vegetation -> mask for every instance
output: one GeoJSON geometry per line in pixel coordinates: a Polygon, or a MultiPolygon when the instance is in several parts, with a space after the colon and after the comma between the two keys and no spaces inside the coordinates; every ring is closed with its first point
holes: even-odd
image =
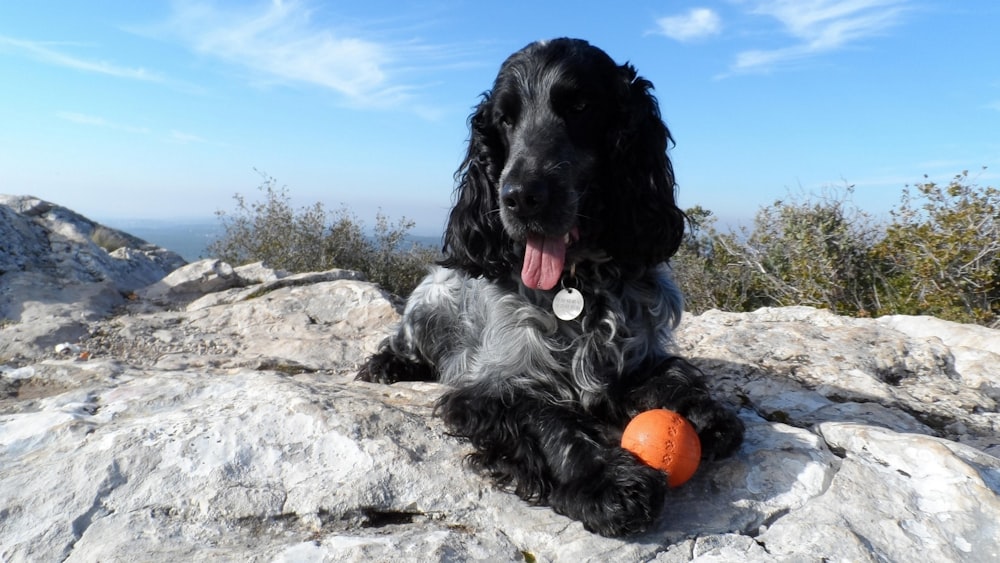
{"type": "MultiPolygon", "coordinates": [[[[811,305],[847,315],[876,316],[891,314],[932,315],[945,319],[1000,327],[1000,189],[981,187],[963,171],[944,186],[930,181],[904,188],[900,202],[882,223],[852,204],[852,186],[829,190],[817,196],[790,197],[759,209],[751,226],[724,233],[717,230],[711,211],[698,206],[687,211],[691,228],[679,253],[672,260],[675,276],[687,296],[689,310],[696,313],[713,308],[731,311],[747,311],[766,306],[811,305]]],[[[237,193],[235,213],[217,212],[225,230],[207,251],[236,265],[262,260],[272,267],[296,272],[343,268],[361,271],[388,290],[404,297],[409,294],[438,255],[434,250],[405,241],[413,223],[405,219],[392,223],[379,212],[373,234],[367,236],[362,223],[345,208],[329,214],[320,203],[294,210],[286,189],[267,176],[259,187],[264,199],[250,202],[237,193]]]]}
{"type": "Polygon", "coordinates": [[[408,295],[426,273],[428,267],[438,256],[433,249],[405,240],[414,223],[404,218],[392,223],[382,213],[377,214],[373,236],[366,236],[363,223],[345,208],[331,214],[319,203],[298,209],[292,207],[287,188],[278,186],[275,179],[266,175],[259,189],[263,196],[262,200],[249,202],[240,194],[235,194],[236,210],[230,214],[220,210],[216,214],[222,223],[223,233],[206,249],[209,254],[236,265],[262,261],[270,267],[291,272],[317,271],[340,268],[360,271],[387,290],[402,296],[408,295]]]}
{"type": "Polygon", "coordinates": [[[90,236],[90,240],[98,246],[110,253],[120,248],[128,246],[136,247],[138,241],[128,235],[101,225],[96,225],[90,236]]]}
{"type": "Polygon", "coordinates": [[[945,187],[929,181],[904,189],[900,204],[891,212],[888,224],[880,224],[850,203],[851,187],[816,197],[779,201],[758,211],[752,227],[724,234],[715,230],[711,212],[699,207],[687,210],[693,229],[673,262],[676,275],[687,296],[689,309],[696,312],[712,308],[742,312],[765,306],[806,305],[827,308],[841,314],[872,316],[891,314],[925,314],[956,321],[1000,326],[1000,189],[979,186],[963,171],[945,187]]]}
{"type": "Polygon", "coordinates": [[[893,213],[893,221],[886,230],[885,236],[872,248],[873,260],[878,260],[882,265],[893,312],[905,314],[928,314],[947,319],[1000,326],[1000,190],[970,183],[967,172],[955,176],[947,186],[926,182],[904,192],[901,204],[893,213]]]}

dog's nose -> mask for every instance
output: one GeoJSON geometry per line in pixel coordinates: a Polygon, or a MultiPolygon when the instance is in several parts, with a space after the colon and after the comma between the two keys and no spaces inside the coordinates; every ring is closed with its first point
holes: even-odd
{"type": "Polygon", "coordinates": [[[548,190],[543,184],[534,182],[522,184],[504,184],[500,194],[502,205],[517,216],[523,218],[531,217],[541,212],[547,203],[549,198],[548,190]]]}

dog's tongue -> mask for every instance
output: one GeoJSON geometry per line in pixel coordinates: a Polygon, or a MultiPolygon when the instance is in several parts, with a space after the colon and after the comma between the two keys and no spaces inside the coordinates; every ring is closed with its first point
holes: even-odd
{"type": "Polygon", "coordinates": [[[566,245],[564,237],[546,237],[539,235],[529,235],[527,240],[524,261],[521,274],[522,282],[528,287],[544,290],[552,289],[558,282],[563,270],[566,251],[566,245]]]}

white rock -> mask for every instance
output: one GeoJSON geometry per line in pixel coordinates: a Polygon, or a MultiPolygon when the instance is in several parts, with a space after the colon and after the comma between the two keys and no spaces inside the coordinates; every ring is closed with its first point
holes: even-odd
{"type": "Polygon", "coordinates": [[[965,325],[925,316],[916,317],[896,315],[878,318],[876,322],[915,338],[940,342],[948,346],[954,358],[955,366],[965,384],[988,393],[996,400],[1000,400],[1000,331],[972,325],[965,325]]]}
{"type": "Polygon", "coordinates": [[[68,342],[73,343],[87,335],[91,324],[110,315],[125,302],[121,294],[110,282],[61,282],[41,272],[9,272],[0,276],[0,319],[5,319],[0,324],[0,362],[12,358],[40,358],[55,355],[55,345],[68,342]]]}
{"type": "MultiPolygon", "coordinates": [[[[879,405],[868,409],[879,414],[862,420],[899,430],[931,433],[963,441],[989,452],[1000,454],[1000,427],[996,390],[1000,389],[1000,372],[955,360],[954,350],[940,339],[914,336],[889,327],[907,325],[902,320],[852,319],[805,307],[792,307],[741,314],[712,311],[699,316],[686,316],[676,339],[681,352],[715,377],[715,386],[729,394],[744,394],[765,417],[782,422],[787,416],[801,424],[855,420],[861,407],[845,410],[847,403],[879,405]],[[965,431],[958,434],[951,425],[960,424],[965,431]]],[[[992,330],[977,326],[964,326],[973,337],[962,337],[963,325],[946,323],[951,341],[993,344],[992,330]]],[[[988,354],[990,350],[964,348],[961,355],[988,354]]]]}
{"type": "Polygon", "coordinates": [[[901,434],[870,426],[846,423],[822,423],[819,430],[831,447],[844,451],[845,459],[828,491],[803,507],[779,520],[758,538],[771,554],[817,559],[834,555],[849,560],[942,561],[996,561],[1000,556],[1000,496],[1000,460],[959,444],[919,435],[901,434]]]}
{"type": "Polygon", "coordinates": [[[203,259],[176,269],[162,279],[148,286],[141,289],[137,292],[138,297],[160,305],[173,306],[178,306],[206,294],[231,288],[240,284],[241,280],[235,273],[231,265],[220,260],[214,259],[203,259]]]}
{"type": "Polygon", "coordinates": [[[62,282],[109,282],[121,291],[130,291],[157,281],[169,272],[185,263],[178,254],[154,246],[129,234],[102,226],[66,208],[29,196],[0,195],[0,239],[6,243],[0,252],[0,273],[25,271],[48,272],[62,282]],[[99,243],[116,247],[107,249],[99,243]]]}
{"type": "Polygon", "coordinates": [[[283,270],[275,270],[266,266],[263,262],[256,262],[234,268],[234,272],[242,281],[244,285],[250,285],[277,281],[278,280],[289,276],[289,273],[283,270]]]}
{"type": "Polygon", "coordinates": [[[622,539],[601,538],[545,507],[531,507],[462,465],[470,446],[449,436],[432,409],[443,388],[431,383],[382,386],[351,381],[357,366],[393,328],[401,303],[355,273],[340,271],[287,275],[256,265],[242,270],[207,260],[143,292],[134,284],[159,263],[153,251],[117,250],[110,255],[91,241],[96,226],[65,209],[31,197],[0,198],[0,240],[17,242],[0,253],[0,493],[0,561],[64,560],[413,561],[439,560],[540,561],[996,561],[1000,556],[1000,362],[997,357],[1000,332],[921,317],[847,318],[805,307],[687,316],[676,337],[677,349],[706,371],[711,387],[738,407],[748,430],[743,447],[730,459],[704,462],[690,482],[671,492],[659,519],[646,535],[622,539]],[[76,359],[51,359],[61,343],[82,348],[76,359]]]}
{"type": "Polygon", "coordinates": [[[35,368],[31,365],[13,369],[6,369],[2,366],[0,366],[0,376],[12,380],[18,380],[27,379],[35,375],[35,368]]]}
{"type": "Polygon", "coordinates": [[[161,279],[169,272],[185,262],[180,256],[122,232],[105,227],[67,209],[33,197],[0,195],[0,361],[15,358],[37,359],[51,355],[55,344],[66,342],[73,343],[86,334],[88,323],[107,316],[124,303],[123,295],[161,279]]]}
{"type": "Polygon", "coordinates": [[[72,354],[76,354],[80,353],[81,349],[78,345],[71,343],[66,342],[58,344],[54,347],[54,351],[58,354],[63,355],[72,354]]]}

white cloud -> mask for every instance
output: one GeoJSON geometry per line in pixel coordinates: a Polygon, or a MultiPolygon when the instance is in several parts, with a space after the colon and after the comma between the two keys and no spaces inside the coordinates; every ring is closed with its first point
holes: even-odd
{"type": "MultiPolygon", "coordinates": [[[[137,134],[150,134],[151,132],[149,128],[135,126],[113,121],[100,116],[76,112],[63,111],[55,114],[57,118],[79,125],[103,128],[137,134]]],[[[195,144],[208,143],[209,141],[201,136],[173,129],[163,138],[166,142],[177,144],[195,144]]]]}
{"type": "Polygon", "coordinates": [[[668,37],[683,42],[698,39],[717,34],[721,31],[721,19],[713,10],[706,8],[694,8],[685,14],[660,18],[656,22],[659,27],[659,32],[668,37]]]}
{"type": "Polygon", "coordinates": [[[390,73],[393,65],[402,63],[404,53],[418,52],[421,47],[416,45],[398,45],[366,39],[359,34],[342,31],[315,21],[312,9],[303,2],[273,0],[267,4],[250,9],[242,7],[237,11],[227,11],[202,3],[183,1],[173,3],[174,12],[162,29],[165,33],[178,39],[196,52],[252,71],[259,82],[312,84],[337,92],[353,104],[365,106],[393,106],[410,99],[413,87],[396,83],[390,73]]]}
{"type": "Polygon", "coordinates": [[[203,143],[208,142],[204,138],[197,135],[183,132],[175,130],[171,130],[168,139],[171,142],[181,144],[203,143]]]}
{"type": "Polygon", "coordinates": [[[869,37],[879,35],[900,22],[907,0],[752,0],[749,4],[751,13],[776,19],[785,33],[795,39],[796,43],[782,48],[763,50],[749,50],[739,53],[731,70],[735,73],[769,71],[781,64],[814,56],[840,49],[869,37]]]}
{"type": "Polygon", "coordinates": [[[145,134],[150,132],[147,128],[128,125],[111,121],[99,116],[92,115],[74,112],[64,112],[66,111],[55,114],[58,118],[81,125],[100,127],[133,133],[145,134]]]}
{"type": "Polygon", "coordinates": [[[0,47],[6,46],[37,60],[46,63],[82,71],[106,75],[120,78],[151,82],[165,82],[164,77],[157,73],[149,71],[141,67],[124,67],[106,61],[92,60],[69,54],[55,48],[53,43],[36,41],[22,40],[0,35],[0,47]]]}

